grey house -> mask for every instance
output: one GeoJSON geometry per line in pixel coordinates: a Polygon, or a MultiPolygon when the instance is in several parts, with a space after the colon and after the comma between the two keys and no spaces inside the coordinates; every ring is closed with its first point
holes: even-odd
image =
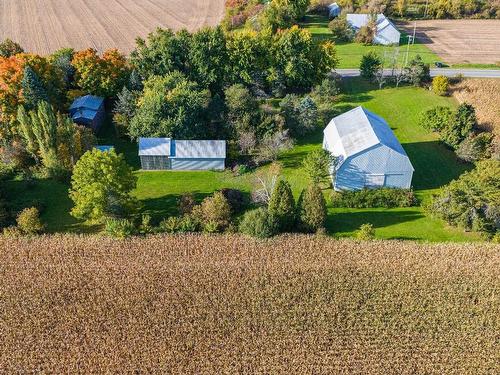
{"type": "Polygon", "coordinates": [[[226,141],[220,140],[173,140],[169,138],[139,138],[139,154],[141,161],[141,166],[143,170],[225,170],[226,149],[226,141]]]}
{"type": "Polygon", "coordinates": [[[70,116],[75,123],[91,128],[96,133],[98,132],[104,121],[105,117],[105,113],[104,98],[89,95],[77,98],[70,107],[70,116]]]}
{"type": "Polygon", "coordinates": [[[383,187],[402,188],[410,188],[414,169],[405,151],[384,119],[361,107],[358,107],[332,119],[324,131],[323,148],[339,159],[334,171],[332,167],[332,177],[335,191],[350,190],[360,190],[366,188],[379,188],[383,187]]]}

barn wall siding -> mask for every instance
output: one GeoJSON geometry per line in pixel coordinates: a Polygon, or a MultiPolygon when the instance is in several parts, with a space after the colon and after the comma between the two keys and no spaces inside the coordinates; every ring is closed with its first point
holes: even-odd
{"type": "Polygon", "coordinates": [[[225,170],[225,159],[201,159],[194,158],[192,159],[171,159],[171,166],[172,170],[225,170]]]}
{"type": "Polygon", "coordinates": [[[360,190],[364,188],[373,188],[370,181],[375,179],[369,176],[381,175],[386,176],[382,186],[386,187],[403,188],[410,188],[413,174],[412,168],[407,157],[398,153],[383,145],[379,145],[369,149],[359,154],[349,158],[340,166],[336,173],[334,189],[339,191],[344,190],[360,190]]]}

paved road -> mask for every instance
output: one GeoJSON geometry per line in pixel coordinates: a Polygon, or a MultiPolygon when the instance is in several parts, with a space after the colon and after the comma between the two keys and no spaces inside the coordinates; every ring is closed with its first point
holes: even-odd
{"type": "MultiPolygon", "coordinates": [[[[492,70],[484,69],[463,69],[441,68],[434,68],[430,70],[430,75],[433,76],[442,75],[450,77],[455,76],[461,73],[464,77],[477,78],[500,78],[500,69],[498,70],[490,69],[492,70]]],[[[359,69],[336,69],[336,72],[345,77],[352,77],[359,76],[359,69]]],[[[391,69],[385,69],[384,74],[387,75],[391,75],[391,69]]]]}

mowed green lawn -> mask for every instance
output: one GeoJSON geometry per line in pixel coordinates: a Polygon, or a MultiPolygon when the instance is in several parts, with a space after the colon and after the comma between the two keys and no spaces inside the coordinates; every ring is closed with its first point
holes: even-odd
{"type": "MultiPolygon", "coordinates": [[[[342,96],[337,107],[339,114],[360,104],[385,118],[391,126],[407,152],[416,170],[414,175],[413,184],[419,199],[425,202],[434,190],[458,176],[470,166],[458,162],[454,154],[439,143],[435,134],[430,133],[418,125],[418,117],[421,111],[436,105],[456,106],[454,99],[439,97],[426,89],[409,87],[377,89],[359,78],[345,80],[342,96]]],[[[394,209],[334,209],[330,207],[327,225],[328,234],[339,237],[352,236],[362,223],[371,223],[375,226],[377,237],[388,239],[412,239],[428,241],[476,241],[480,236],[446,226],[444,222],[429,217],[421,207],[394,209]]],[[[236,177],[230,171],[220,172],[179,172],[169,171],[145,172],[137,170],[138,184],[134,194],[142,202],[144,212],[152,215],[156,221],[167,216],[177,214],[177,200],[183,193],[192,192],[199,201],[216,190],[224,188],[237,188],[250,195],[254,175],[250,173],[236,177]]],[[[23,182],[11,182],[24,200],[37,199],[45,202],[46,208],[42,217],[51,232],[69,231],[80,232],[96,232],[100,227],[89,226],[74,219],[68,214],[72,204],[67,195],[68,186],[50,181],[42,181],[32,188],[27,188],[23,182]]],[[[312,150],[321,147],[322,128],[315,133],[298,140],[295,147],[280,158],[284,166],[283,175],[291,183],[296,198],[309,181],[301,166],[303,158],[312,150]]],[[[114,144],[119,152],[125,153],[127,161],[135,168],[139,168],[136,145],[125,141],[117,141],[108,129],[99,140],[101,144],[114,144]]],[[[326,182],[323,186],[327,203],[331,196],[331,188],[326,182]]]]}
{"type": "MultiPolygon", "coordinates": [[[[358,43],[350,43],[336,42],[337,54],[340,60],[338,68],[359,68],[360,62],[363,55],[372,50],[376,52],[382,57],[386,58],[386,67],[390,69],[390,59],[396,52],[399,65],[403,65],[406,57],[408,37],[402,32],[401,44],[399,47],[389,46],[368,46],[358,43]]],[[[331,32],[328,27],[329,22],[328,17],[319,15],[309,14],[300,26],[310,31],[316,40],[330,40],[332,36],[331,32]]],[[[442,60],[428,48],[424,44],[420,44],[417,39],[416,43],[409,46],[408,60],[410,60],[419,54],[425,62],[431,64],[442,60]]]]}

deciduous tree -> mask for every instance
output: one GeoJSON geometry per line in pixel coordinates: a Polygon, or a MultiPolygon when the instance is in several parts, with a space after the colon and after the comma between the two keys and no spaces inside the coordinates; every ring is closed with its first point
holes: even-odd
{"type": "Polygon", "coordinates": [[[137,177],[133,174],[132,170],[126,163],[122,154],[118,154],[113,150],[105,153],[95,149],[85,153],[75,166],[71,181],[70,198],[75,202],[71,214],[76,218],[101,222],[108,217],[117,217],[126,216],[136,207],[137,201],[131,195],[131,191],[136,187],[137,177]]]}

